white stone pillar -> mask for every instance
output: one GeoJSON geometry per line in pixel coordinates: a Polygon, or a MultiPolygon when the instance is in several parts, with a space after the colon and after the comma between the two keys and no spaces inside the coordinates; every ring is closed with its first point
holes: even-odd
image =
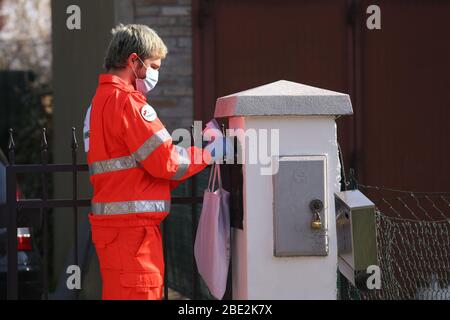
{"type": "Polygon", "coordinates": [[[215,118],[229,117],[229,128],[266,130],[279,129],[279,150],[269,150],[272,166],[281,162],[277,175],[264,175],[263,170],[267,171],[268,165],[260,162],[253,164],[249,163],[250,156],[257,148],[240,136],[245,162],[243,166],[243,230],[232,228],[232,241],[233,299],[337,299],[337,252],[334,203],[334,193],[340,191],[340,165],[338,156],[337,135],[335,119],[337,115],[352,114],[351,102],[348,95],[283,80],[220,98],[216,102],[215,118]],[[310,201],[320,197],[324,207],[320,214],[323,227],[319,230],[313,230],[310,225],[314,215],[309,207],[310,201]]]}

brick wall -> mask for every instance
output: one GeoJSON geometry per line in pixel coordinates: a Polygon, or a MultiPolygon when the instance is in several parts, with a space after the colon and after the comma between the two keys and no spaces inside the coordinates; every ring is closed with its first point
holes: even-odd
{"type": "Polygon", "coordinates": [[[147,25],[154,29],[164,41],[168,47],[169,53],[167,57],[163,62],[160,71],[158,86],[149,93],[149,102],[157,111],[159,116],[170,132],[177,128],[189,128],[193,121],[193,90],[192,67],[192,41],[191,18],[191,0],[134,0],[129,2],[133,7],[132,16],[134,23],[143,24],[147,25]]]}

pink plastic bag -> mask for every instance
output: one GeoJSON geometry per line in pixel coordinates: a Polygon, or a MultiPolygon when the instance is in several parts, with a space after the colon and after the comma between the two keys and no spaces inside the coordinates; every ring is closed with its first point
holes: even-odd
{"type": "Polygon", "coordinates": [[[230,258],[230,223],[229,200],[229,192],[222,188],[222,184],[219,164],[214,164],[211,169],[207,188],[204,193],[202,210],[197,230],[194,248],[194,253],[199,273],[205,282],[212,295],[218,299],[222,299],[225,292],[230,258]],[[218,180],[218,189],[214,190],[216,177],[218,180]],[[211,184],[211,179],[213,177],[211,184]]]}

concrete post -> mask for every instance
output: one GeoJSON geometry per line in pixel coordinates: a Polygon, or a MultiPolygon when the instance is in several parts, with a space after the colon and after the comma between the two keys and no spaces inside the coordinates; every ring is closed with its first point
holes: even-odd
{"type": "MultiPolygon", "coordinates": [[[[237,135],[243,150],[243,230],[232,229],[233,299],[337,299],[337,253],[334,202],[334,193],[340,191],[340,165],[338,156],[337,135],[335,119],[337,115],[353,114],[349,95],[347,95],[283,80],[220,98],[216,102],[215,118],[229,117],[229,128],[246,130],[237,135]],[[279,148],[268,149],[273,175],[267,175],[268,165],[261,162],[261,155],[257,163],[251,164],[252,153],[264,145],[274,145],[273,141],[265,142],[261,129],[272,130],[279,129],[279,148]],[[323,226],[321,230],[312,229],[311,224],[314,216],[308,204],[315,198],[320,198],[324,205],[319,217],[323,226]],[[250,129],[258,130],[258,148],[248,140],[250,129]],[[311,161],[324,165],[310,166],[311,161]]],[[[276,140],[276,134],[271,136],[276,140]]]]}

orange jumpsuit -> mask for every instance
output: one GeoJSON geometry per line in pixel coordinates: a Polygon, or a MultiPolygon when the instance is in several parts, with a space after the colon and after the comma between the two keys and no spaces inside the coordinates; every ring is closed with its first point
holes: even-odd
{"type": "Polygon", "coordinates": [[[99,260],[103,284],[102,299],[163,299],[164,262],[160,223],[170,212],[170,191],[182,181],[204,169],[211,161],[211,154],[205,149],[194,147],[184,148],[174,145],[171,137],[144,96],[117,76],[103,73],[99,78],[98,88],[92,101],[89,118],[89,147],[87,155],[91,182],[93,186],[92,210],[89,214],[92,231],[92,238],[99,260]]]}

